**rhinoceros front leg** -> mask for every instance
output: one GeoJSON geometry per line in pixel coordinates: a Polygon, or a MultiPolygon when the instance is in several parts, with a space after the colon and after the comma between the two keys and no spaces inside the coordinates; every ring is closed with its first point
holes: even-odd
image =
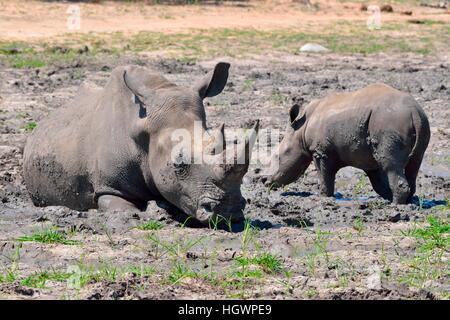
{"type": "Polygon", "coordinates": [[[319,157],[313,159],[319,176],[319,191],[322,196],[331,197],[334,195],[335,181],[335,177],[338,170],[335,162],[328,158],[317,158],[319,157]]]}
{"type": "Polygon", "coordinates": [[[118,210],[123,211],[136,210],[140,210],[134,204],[120,197],[112,195],[103,195],[98,198],[98,209],[101,211],[113,211],[118,210]]]}

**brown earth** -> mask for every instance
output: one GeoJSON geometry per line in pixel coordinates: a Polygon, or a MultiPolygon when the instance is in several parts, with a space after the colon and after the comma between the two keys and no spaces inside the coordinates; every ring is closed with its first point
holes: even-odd
{"type": "MultiPolygon", "coordinates": [[[[288,0],[278,1],[250,1],[242,7],[231,4],[202,6],[193,5],[179,6],[146,5],[142,3],[136,4],[104,1],[101,5],[90,3],[77,3],[81,11],[81,28],[78,32],[84,33],[97,32],[116,32],[133,33],[141,31],[174,32],[188,32],[193,29],[230,28],[248,28],[260,30],[268,30],[294,28],[298,26],[308,26],[308,30],[312,31],[325,28],[337,21],[365,21],[369,15],[366,11],[360,11],[361,4],[331,0],[327,1],[312,1],[313,6],[305,6],[299,3],[288,0]]],[[[0,39],[27,40],[53,37],[73,32],[67,28],[68,9],[71,3],[58,3],[38,1],[26,1],[22,0],[10,1],[0,0],[0,39]]],[[[402,14],[403,11],[412,10],[414,19],[432,19],[446,22],[450,22],[450,16],[442,9],[422,7],[407,2],[394,5],[394,13],[382,13],[382,22],[410,20],[411,16],[402,14]]]]}

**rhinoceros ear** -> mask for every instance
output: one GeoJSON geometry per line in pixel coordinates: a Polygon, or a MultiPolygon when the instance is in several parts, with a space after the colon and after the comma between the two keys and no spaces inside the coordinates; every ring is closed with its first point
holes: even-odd
{"type": "Polygon", "coordinates": [[[291,123],[291,125],[294,129],[298,129],[301,125],[302,126],[305,121],[305,115],[304,115],[299,118],[299,117],[301,110],[301,106],[297,104],[294,104],[291,108],[289,112],[290,119],[291,123]]]}
{"type": "Polygon", "coordinates": [[[124,71],[123,76],[123,80],[127,88],[135,95],[139,97],[151,97],[154,90],[150,87],[151,82],[155,80],[153,75],[149,73],[149,71],[145,68],[133,66],[124,71]]]}
{"type": "Polygon", "coordinates": [[[228,72],[230,65],[229,63],[219,62],[212,71],[211,71],[194,86],[194,90],[198,91],[199,94],[202,99],[215,96],[222,92],[227,82],[228,76],[228,72]]]}
{"type": "Polygon", "coordinates": [[[300,112],[300,108],[301,108],[298,104],[294,104],[291,108],[289,112],[290,118],[291,123],[293,123],[298,116],[300,112]]]}

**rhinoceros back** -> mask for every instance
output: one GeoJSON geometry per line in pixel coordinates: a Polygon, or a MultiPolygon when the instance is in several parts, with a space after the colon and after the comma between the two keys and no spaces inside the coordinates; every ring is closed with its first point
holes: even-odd
{"type": "Polygon", "coordinates": [[[83,148],[88,138],[88,130],[91,125],[92,112],[101,90],[95,87],[84,85],[80,90],[76,98],[67,106],[57,110],[48,118],[40,123],[28,139],[24,151],[24,180],[33,203],[37,206],[64,205],[76,210],[85,210],[96,207],[93,188],[87,168],[87,159],[83,148]]]}

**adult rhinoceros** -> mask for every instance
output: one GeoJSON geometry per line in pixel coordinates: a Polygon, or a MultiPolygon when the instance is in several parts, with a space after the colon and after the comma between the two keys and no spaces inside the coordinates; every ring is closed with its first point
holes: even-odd
{"type": "MultiPolygon", "coordinates": [[[[61,108],[41,123],[28,139],[24,152],[24,179],[32,200],[36,206],[62,205],[77,210],[96,208],[104,211],[113,210],[145,209],[148,200],[162,200],[176,206],[186,214],[204,223],[219,215],[227,219],[242,220],[245,203],[240,191],[243,176],[248,169],[249,155],[244,156],[245,162],[230,164],[222,163],[224,152],[213,152],[220,149],[208,144],[202,154],[209,162],[194,163],[173,158],[173,149],[176,143],[171,134],[179,128],[192,133],[196,122],[200,124],[201,131],[207,134],[205,113],[203,99],[218,95],[227,83],[229,63],[218,63],[215,68],[190,88],[178,86],[143,67],[127,66],[114,69],[110,79],[104,88],[83,85],[76,97],[66,108],[61,108]]],[[[241,155],[252,148],[248,137],[237,149],[241,155]]],[[[223,126],[210,137],[223,137],[223,126]]],[[[258,129],[256,124],[251,134],[254,139],[258,129]]]]}

